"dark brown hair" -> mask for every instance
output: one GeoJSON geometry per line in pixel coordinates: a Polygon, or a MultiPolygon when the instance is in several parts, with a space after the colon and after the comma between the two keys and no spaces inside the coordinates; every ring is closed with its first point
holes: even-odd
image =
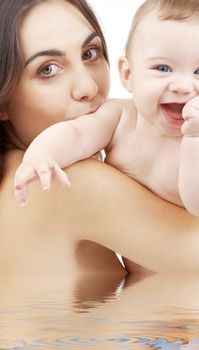
{"type": "MultiPolygon", "coordinates": [[[[23,67],[23,61],[18,39],[21,23],[30,10],[37,5],[43,2],[50,2],[54,0],[0,0],[0,114],[4,112],[10,96],[16,88],[21,76],[23,67]]],[[[91,7],[86,0],[63,0],[66,1],[78,9],[92,26],[99,36],[102,42],[105,59],[109,62],[107,48],[104,36],[97,19],[91,7]]],[[[4,154],[7,149],[13,148],[17,148],[16,144],[10,140],[9,136],[12,126],[9,121],[0,121],[0,155],[4,154]]],[[[0,161],[0,170],[1,168],[1,159],[0,161]]]]}

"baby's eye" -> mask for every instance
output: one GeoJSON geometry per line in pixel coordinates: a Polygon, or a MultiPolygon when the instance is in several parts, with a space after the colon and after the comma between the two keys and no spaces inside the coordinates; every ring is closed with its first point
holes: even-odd
{"type": "Polygon", "coordinates": [[[43,66],[43,67],[39,69],[38,74],[40,77],[45,78],[49,78],[53,77],[57,74],[60,69],[60,68],[57,64],[53,63],[50,63],[43,66]]]}
{"type": "Polygon", "coordinates": [[[93,47],[95,48],[90,48],[83,52],[82,59],[85,61],[94,61],[96,60],[103,55],[103,49],[100,47],[93,47]]]}
{"type": "Polygon", "coordinates": [[[199,69],[198,69],[194,71],[195,76],[196,75],[199,75],[199,69]]]}
{"type": "Polygon", "coordinates": [[[154,69],[159,71],[165,73],[171,72],[171,70],[169,66],[165,65],[160,65],[155,67],[154,68],[154,69]]]}

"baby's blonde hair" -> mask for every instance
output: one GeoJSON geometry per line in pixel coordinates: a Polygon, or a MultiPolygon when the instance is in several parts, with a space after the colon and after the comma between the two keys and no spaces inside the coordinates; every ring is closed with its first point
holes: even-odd
{"type": "Polygon", "coordinates": [[[189,18],[199,17],[199,0],[146,0],[138,9],[134,16],[130,31],[128,37],[126,45],[125,50],[127,57],[131,49],[132,40],[138,26],[142,19],[147,15],[154,10],[158,11],[157,12],[158,20],[172,20],[181,21],[191,19],[189,18]]]}

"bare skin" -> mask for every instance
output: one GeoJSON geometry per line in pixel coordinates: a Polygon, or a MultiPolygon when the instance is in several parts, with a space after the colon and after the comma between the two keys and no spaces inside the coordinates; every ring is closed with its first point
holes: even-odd
{"type": "MultiPolygon", "coordinates": [[[[5,171],[4,178],[1,184],[1,204],[0,223],[1,239],[0,272],[8,274],[35,275],[46,273],[50,275],[65,273],[81,273],[88,269],[89,263],[80,264],[76,253],[80,243],[84,240],[93,241],[121,254],[128,259],[153,271],[160,272],[198,272],[199,266],[198,248],[199,244],[199,219],[192,216],[184,209],[171,204],[161,199],[117,170],[105,164],[93,160],[89,160],[78,163],[67,169],[73,184],[70,189],[64,189],[55,182],[50,192],[42,193],[38,182],[33,183],[30,187],[30,205],[24,209],[18,207],[13,195],[12,185],[14,173],[23,156],[23,152],[15,151],[7,155],[5,162],[5,171]]],[[[104,260],[105,269],[100,262],[94,266],[93,259],[90,269],[106,272],[114,272],[125,275],[125,273],[115,260],[111,265],[107,256],[108,265],[104,260]]]]}
{"type": "MultiPolygon", "coordinates": [[[[1,272],[8,274],[17,274],[25,275],[49,273],[50,274],[77,274],[95,272],[114,273],[125,277],[126,272],[119,262],[114,252],[92,242],[80,242],[85,239],[78,236],[82,231],[77,231],[78,235],[74,236],[68,233],[73,230],[71,225],[71,231],[67,223],[67,218],[64,212],[65,205],[62,201],[61,195],[62,189],[55,185],[53,193],[39,193],[39,187],[36,182],[30,190],[30,194],[33,201],[27,210],[23,210],[16,205],[13,197],[12,182],[15,168],[24,153],[20,151],[13,151],[8,153],[5,159],[5,173],[1,185],[1,197],[2,206],[1,217],[1,244],[2,250],[0,268],[1,272]],[[36,202],[37,194],[40,204],[36,202]],[[61,218],[64,213],[64,223],[61,218]],[[87,254],[84,254],[86,250],[87,254]]],[[[67,216],[71,214],[71,220],[75,222],[78,218],[74,218],[75,208],[71,203],[69,209],[67,216]],[[72,214],[71,209],[74,211],[72,214]]],[[[89,237],[84,238],[89,240],[89,237]]],[[[79,222],[80,226],[81,217],[79,222]]]]}
{"type": "MultiPolygon", "coordinates": [[[[103,54],[102,42],[92,26],[78,10],[66,1],[55,1],[43,2],[32,9],[31,14],[25,17],[23,24],[26,28],[22,31],[19,39],[25,65],[18,88],[13,92],[6,109],[0,117],[2,123],[9,119],[13,130],[9,136],[9,142],[14,143],[15,147],[24,150],[35,136],[44,129],[57,121],[76,118],[77,115],[90,111],[103,103],[109,91],[109,70],[108,63],[103,54]],[[59,79],[52,79],[51,85],[46,78],[46,69],[54,74],[59,72],[59,79]],[[73,28],[72,34],[68,37],[68,31],[73,28]],[[48,54],[43,54],[47,50],[48,54]]],[[[5,168],[4,176],[1,185],[2,215],[2,249],[5,254],[5,260],[2,254],[2,269],[7,273],[11,272],[23,275],[35,270],[35,274],[49,272],[53,276],[52,270],[57,273],[75,271],[113,272],[122,276],[127,273],[120,264],[114,252],[96,244],[86,241],[79,245],[74,243],[67,234],[65,226],[65,218],[63,226],[55,221],[53,226],[51,219],[53,215],[46,196],[41,195],[44,201],[37,206],[36,201],[29,210],[20,212],[13,206],[11,198],[13,192],[10,186],[10,177],[14,176],[14,169],[19,157],[22,153],[16,151],[6,155],[3,161],[5,168]],[[45,230],[50,235],[47,240],[42,234],[45,230]],[[21,226],[22,215],[26,216],[23,228],[21,226]],[[15,212],[16,218],[10,219],[15,212]],[[28,233],[34,234],[31,239],[28,233]],[[46,210],[42,208],[47,204],[46,210]],[[85,259],[83,252],[86,252],[85,259]],[[15,249],[19,244],[19,249],[15,249]],[[42,253],[46,250],[46,255],[42,253]]],[[[53,209],[56,214],[61,204],[53,209]]],[[[33,186],[33,191],[37,192],[37,186],[33,186]]],[[[75,220],[78,216],[78,207],[76,207],[77,213],[75,220]]]]}
{"type": "MultiPolygon", "coordinates": [[[[156,272],[172,271],[197,270],[198,263],[198,221],[182,209],[161,200],[143,187],[111,167],[91,160],[77,164],[67,171],[72,184],[72,188],[64,189],[55,183],[50,193],[41,193],[37,182],[30,187],[30,205],[23,210],[17,207],[13,197],[12,185],[15,171],[22,159],[23,153],[15,151],[5,156],[5,172],[1,187],[1,239],[0,270],[8,275],[39,279],[38,275],[51,277],[64,275],[67,284],[70,276],[85,273],[99,273],[116,275],[119,280],[125,276],[126,272],[116,258],[114,251],[121,253],[126,259],[127,270],[144,274],[143,267],[156,272]]],[[[109,82],[108,65],[102,53],[102,45],[92,28],[78,12],[66,2],[57,1],[50,3],[42,3],[32,11],[23,23],[20,39],[25,62],[29,62],[24,69],[20,82],[9,102],[7,112],[1,116],[2,121],[9,119],[14,129],[14,133],[20,147],[25,150],[37,134],[49,126],[57,122],[75,118],[79,115],[91,113],[104,103],[108,94],[109,82]],[[50,48],[57,48],[61,56],[40,57],[33,61],[34,54],[50,48]],[[70,37],[61,33],[68,33],[68,26],[76,28],[70,37]],[[50,71],[53,75],[53,79],[44,80],[44,76],[50,71]]]]}
{"type": "MultiPolygon", "coordinates": [[[[20,204],[26,204],[26,184],[36,177],[40,177],[43,189],[49,189],[51,177],[56,173],[57,177],[61,183],[64,182],[61,169],[79,160],[88,158],[100,150],[105,148],[106,162],[122,171],[148,188],[162,198],[175,204],[184,207],[193,215],[199,216],[199,190],[198,186],[199,170],[198,164],[199,156],[199,73],[198,64],[199,56],[197,48],[199,44],[198,31],[198,23],[191,21],[164,21],[156,19],[157,14],[155,10],[142,20],[138,27],[128,58],[124,57],[120,59],[119,67],[123,84],[133,94],[133,98],[129,100],[110,100],[104,104],[95,112],[66,122],[57,123],[46,129],[32,142],[25,154],[23,162],[17,172],[15,181],[16,197],[20,204]],[[178,41],[178,50],[174,49],[178,41]]],[[[66,177],[65,185],[69,184],[66,177]]]]}

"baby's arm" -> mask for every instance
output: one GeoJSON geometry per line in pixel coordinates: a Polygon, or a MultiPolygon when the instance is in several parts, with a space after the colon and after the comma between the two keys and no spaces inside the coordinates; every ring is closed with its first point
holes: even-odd
{"type": "Polygon", "coordinates": [[[34,179],[39,177],[43,190],[48,190],[50,187],[51,178],[55,178],[63,185],[71,185],[65,173],[60,169],[66,167],[79,160],[87,158],[91,156],[98,151],[104,148],[110,141],[122,114],[122,100],[109,100],[94,113],[80,117],[74,120],[59,122],[48,128],[35,138],[26,151],[24,155],[23,161],[16,171],[14,189],[16,198],[21,206],[26,205],[26,185],[34,179]]]}
{"type": "Polygon", "coordinates": [[[199,216],[199,95],[188,102],[185,106],[183,110],[183,116],[185,120],[183,125],[182,130],[184,136],[182,141],[180,157],[179,178],[179,189],[180,195],[184,205],[189,212],[194,215],[199,216]]]}

